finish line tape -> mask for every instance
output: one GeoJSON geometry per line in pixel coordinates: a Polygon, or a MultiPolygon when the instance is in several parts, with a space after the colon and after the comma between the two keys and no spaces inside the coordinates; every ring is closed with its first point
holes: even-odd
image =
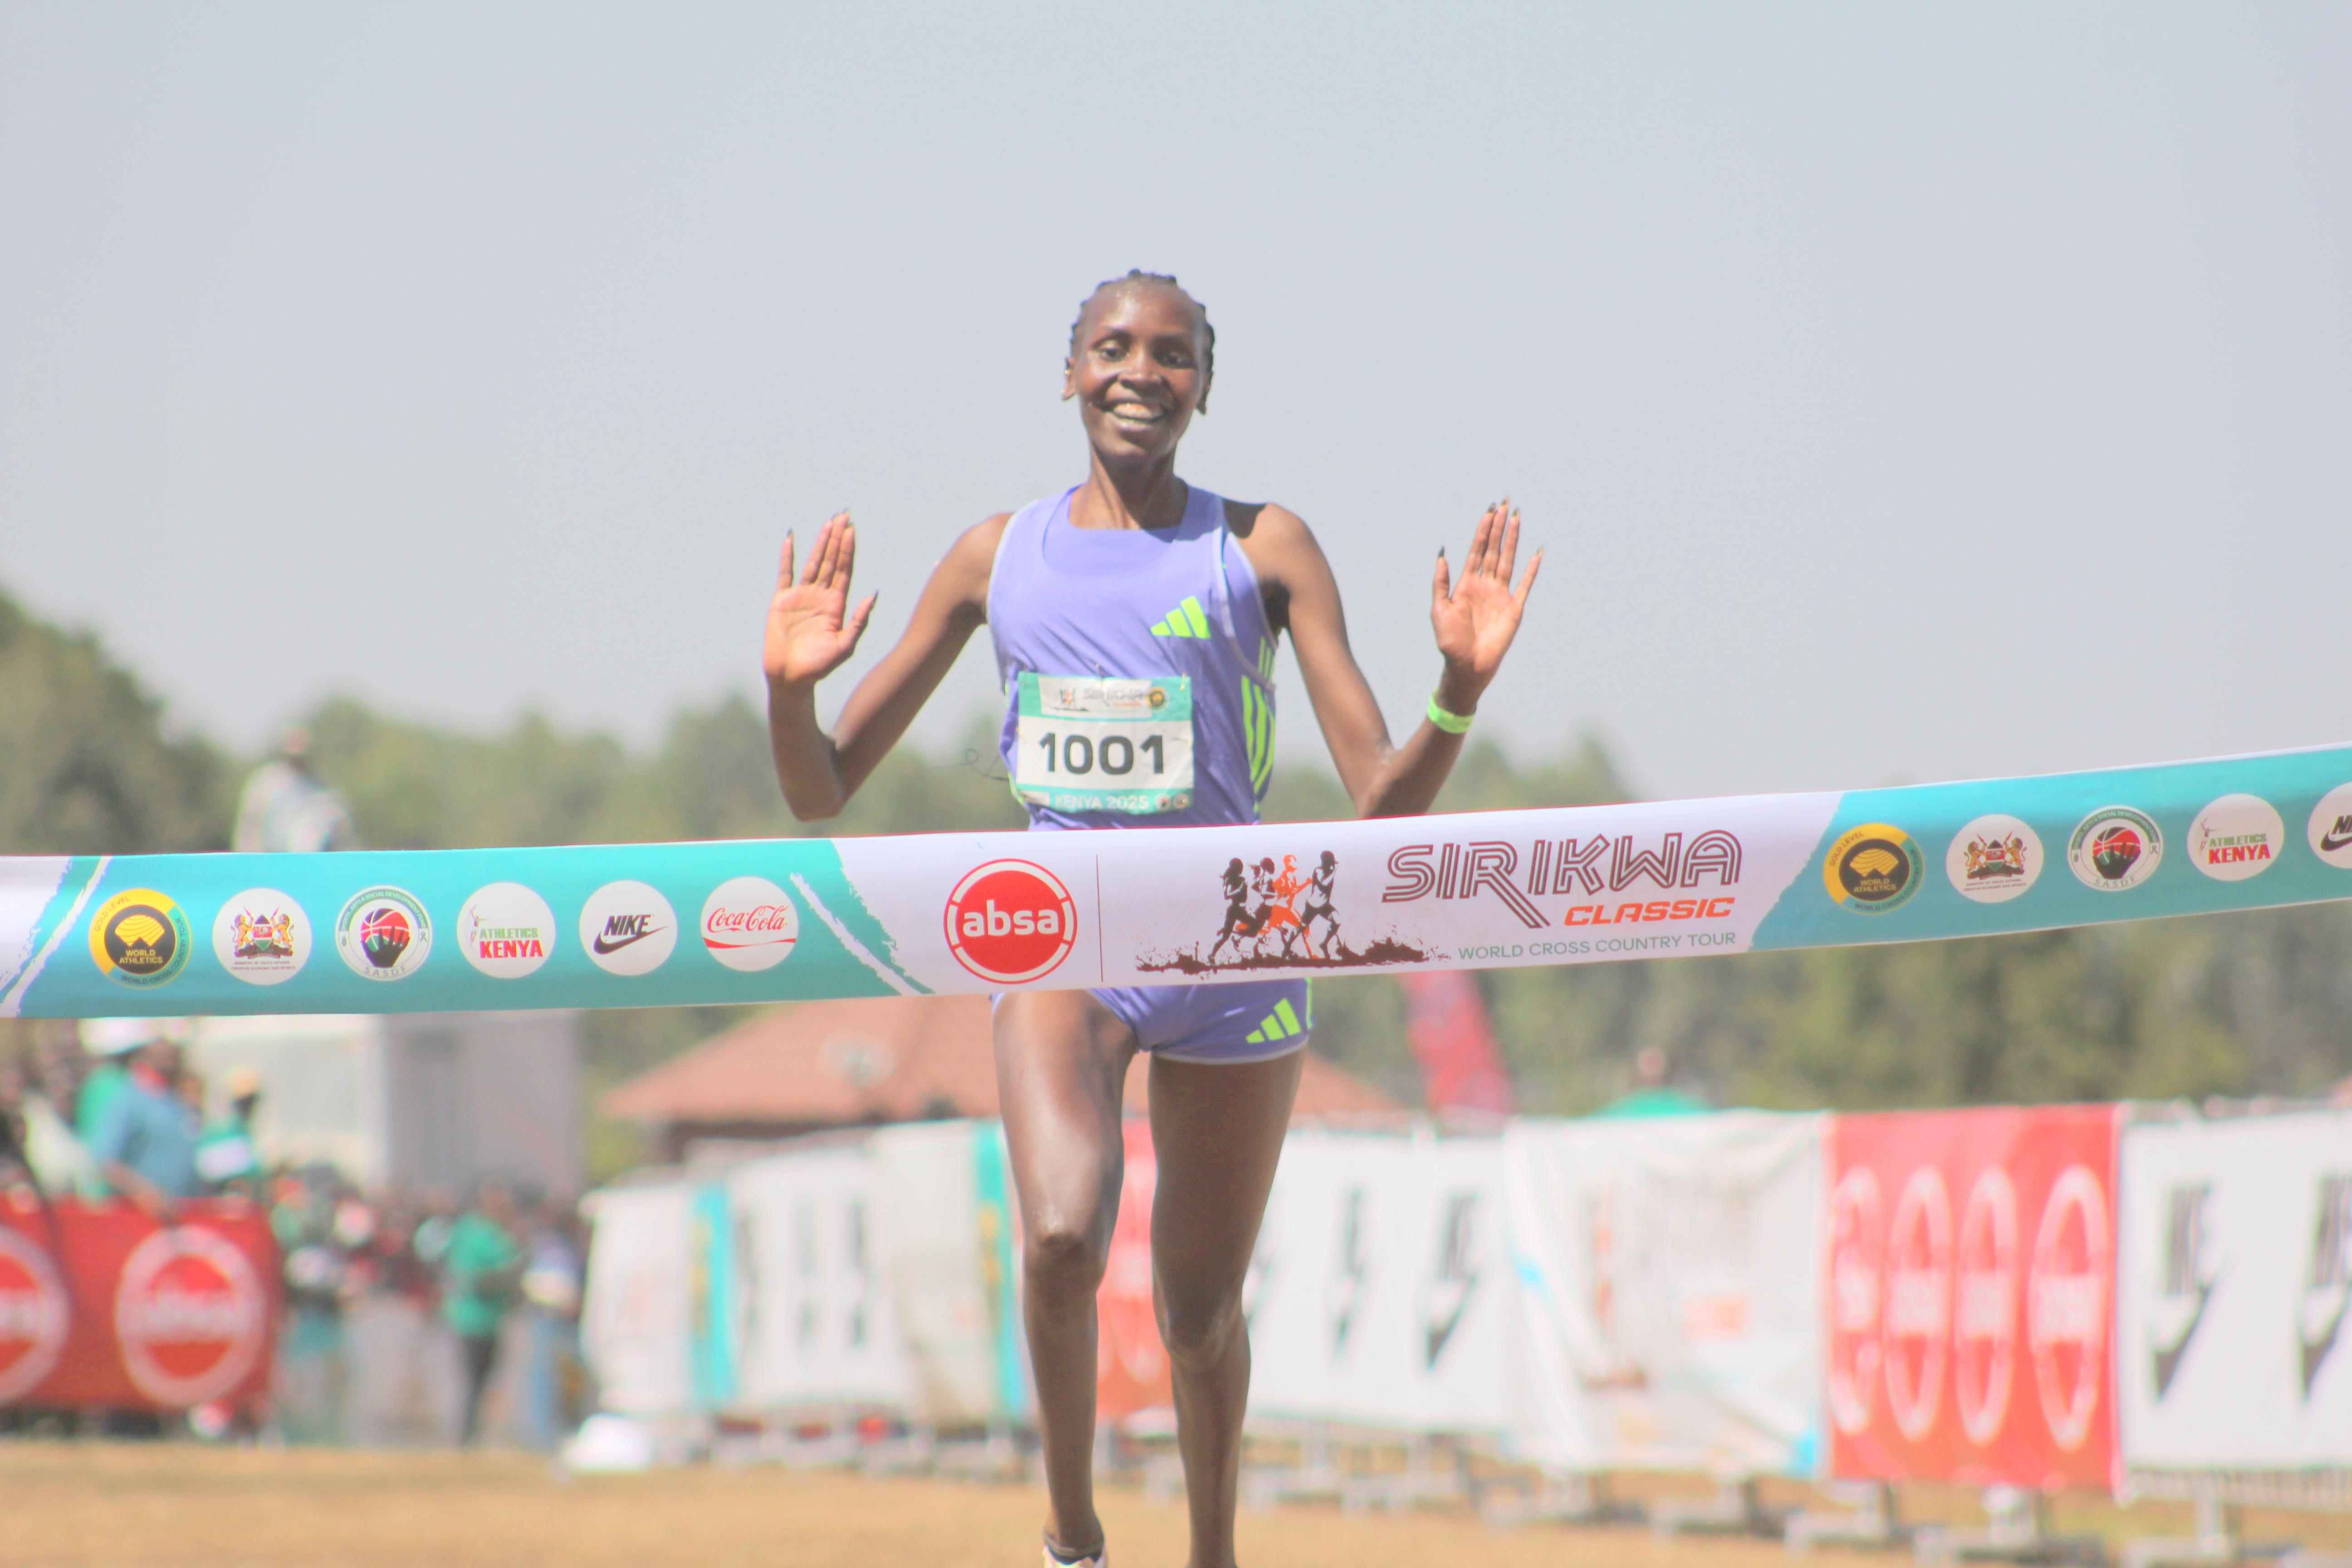
{"type": "Polygon", "coordinates": [[[0,1016],[369,1013],[743,1003],[846,996],[1210,983],[1405,970],[1540,965],[1940,939],[2352,899],[2352,745],[2124,770],[1879,790],[1245,827],[315,854],[0,858],[0,1016]]]}

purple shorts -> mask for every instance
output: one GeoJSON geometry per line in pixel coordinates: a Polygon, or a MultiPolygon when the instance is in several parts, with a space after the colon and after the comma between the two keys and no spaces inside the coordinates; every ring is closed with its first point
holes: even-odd
{"type": "MultiPolygon", "coordinates": [[[[1312,1023],[1310,983],[1302,980],[1202,985],[1095,989],[1089,993],[1134,1033],[1143,1052],[1179,1060],[1230,1065],[1273,1059],[1305,1047],[1312,1023]]],[[[1002,993],[991,994],[992,1010],[1002,998],[1002,993]]]]}
{"type": "Polygon", "coordinates": [[[1235,1065],[1275,1058],[1304,1047],[1312,1022],[1308,981],[1294,980],[1200,985],[1097,989],[1090,993],[1134,1032],[1143,1051],[1177,1060],[1235,1065]]]}

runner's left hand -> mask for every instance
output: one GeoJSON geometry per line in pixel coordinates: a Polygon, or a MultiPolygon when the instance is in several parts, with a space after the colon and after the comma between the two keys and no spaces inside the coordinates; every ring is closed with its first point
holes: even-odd
{"type": "Polygon", "coordinates": [[[1475,530],[1459,583],[1454,582],[1444,552],[1440,552],[1433,578],[1431,620],[1444,667],[1440,699],[1450,710],[1467,713],[1494,676],[1515,637],[1543,556],[1539,550],[1515,588],[1513,583],[1521,515],[1506,500],[1487,509],[1475,530]]]}

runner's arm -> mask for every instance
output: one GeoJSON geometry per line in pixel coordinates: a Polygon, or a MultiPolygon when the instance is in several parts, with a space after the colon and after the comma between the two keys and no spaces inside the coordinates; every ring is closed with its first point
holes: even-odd
{"type": "MultiPolygon", "coordinates": [[[[1377,702],[1349,646],[1339,595],[1327,558],[1304,521],[1279,506],[1262,508],[1244,546],[1271,595],[1277,626],[1290,633],[1312,706],[1342,782],[1361,817],[1414,815],[1429,809],[1460,752],[1464,740],[1423,718],[1401,746],[1392,743],[1377,702]]],[[[1475,529],[1460,582],[1454,582],[1442,552],[1433,576],[1432,616],[1442,655],[1435,699],[1448,712],[1471,715],[1511,643],[1541,560],[1539,552],[1514,593],[1512,585],[1518,531],[1518,514],[1500,506],[1489,509],[1475,529]]]]}
{"type": "Polygon", "coordinates": [[[769,614],[763,665],[768,683],[772,757],[787,805],[799,821],[823,820],[837,814],[907,729],[986,616],[986,596],[996,548],[1009,514],[992,516],[962,534],[934,570],[898,642],[856,687],[829,736],[816,720],[815,690],[820,680],[848,659],[871,615],[874,595],[849,611],[848,595],[856,549],[856,529],[844,513],[826,522],[797,582],[793,578],[792,541],[787,537],[778,586],[769,614]]]}

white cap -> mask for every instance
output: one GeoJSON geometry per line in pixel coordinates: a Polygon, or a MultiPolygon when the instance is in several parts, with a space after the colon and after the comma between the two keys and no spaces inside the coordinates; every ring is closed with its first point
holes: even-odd
{"type": "Polygon", "coordinates": [[[188,1020],[177,1018],[110,1017],[80,1020],[79,1039],[86,1051],[99,1056],[119,1056],[163,1039],[184,1039],[188,1031],[188,1020]]]}

